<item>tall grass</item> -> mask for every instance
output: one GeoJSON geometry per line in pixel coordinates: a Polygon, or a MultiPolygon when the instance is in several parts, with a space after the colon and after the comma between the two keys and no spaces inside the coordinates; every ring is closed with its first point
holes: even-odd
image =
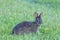
{"type": "Polygon", "coordinates": [[[29,1],[15,0],[0,0],[0,40],[60,40],[60,5],[55,3],[56,4],[52,3],[51,4],[49,3],[47,4],[41,3],[42,4],[38,3],[40,4],[32,3],[27,2],[29,1]],[[19,35],[13,35],[11,34],[12,30],[16,24],[17,24],[23,21],[33,21],[34,20],[34,16],[33,15],[35,11],[37,11],[39,15],[40,12],[43,12],[43,16],[42,19],[43,23],[42,24],[40,29],[39,27],[39,32],[37,34],[31,35],[33,34],[23,35],[25,36],[19,35]]]}

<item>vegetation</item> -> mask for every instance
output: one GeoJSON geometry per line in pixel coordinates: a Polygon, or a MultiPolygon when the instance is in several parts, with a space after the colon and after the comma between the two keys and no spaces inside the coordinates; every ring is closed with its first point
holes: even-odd
{"type": "Polygon", "coordinates": [[[37,1],[37,0],[36,0],[36,2],[35,1],[29,1],[29,0],[26,0],[26,1],[25,0],[0,0],[0,40],[60,40],[60,5],[59,5],[59,0],[58,1],[57,4],[56,3],[53,3],[55,0],[52,0],[53,2],[49,3],[48,0],[47,1],[45,4],[44,1],[41,1],[41,3],[39,2],[40,0],[37,1]],[[34,17],[33,15],[36,10],[38,12],[38,15],[40,12],[43,12],[44,15],[43,14],[42,21],[44,22],[42,23],[41,28],[39,28],[39,30],[37,34],[34,34],[34,35],[30,34],[27,35],[27,34],[23,36],[22,35],[13,35],[11,33],[13,28],[14,28],[15,25],[23,21],[27,20],[27,21],[33,21],[34,20],[34,17]],[[36,2],[37,2],[37,3],[36,2]],[[48,2],[48,3],[47,3],[48,2]]]}

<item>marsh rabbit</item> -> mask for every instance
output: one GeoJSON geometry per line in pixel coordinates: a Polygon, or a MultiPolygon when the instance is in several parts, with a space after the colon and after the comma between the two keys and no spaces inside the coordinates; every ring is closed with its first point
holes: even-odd
{"type": "Polygon", "coordinates": [[[41,18],[43,13],[39,13],[41,14],[39,16],[37,12],[34,12],[34,14],[35,20],[33,22],[27,21],[22,22],[16,25],[13,29],[12,34],[19,34],[30,33],[34,33],[32,32],[36,33],[38,29],[38,28],[42,23],[42,18],[41,18]]]}

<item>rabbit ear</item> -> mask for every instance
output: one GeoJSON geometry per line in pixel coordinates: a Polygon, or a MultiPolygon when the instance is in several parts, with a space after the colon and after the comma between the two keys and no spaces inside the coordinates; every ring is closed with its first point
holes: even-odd
{"type": "Polygon", "coordinates": [[[36,12],[34,12],[34,16],[37,17],[38,15],[38,13],[36,12]]]}
{"type": "Polygon", "coordinates": [[[43,12],[41,12],[39,16],[43,16],[43,12]]]}

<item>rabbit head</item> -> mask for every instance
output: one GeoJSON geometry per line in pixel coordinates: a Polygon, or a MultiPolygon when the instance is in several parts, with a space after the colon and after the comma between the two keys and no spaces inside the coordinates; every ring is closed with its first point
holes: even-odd
{"type": "Polygon", "coordinates": [[[34,13],[35,19],[35,24],[36,22],[39,26],[42,22],[42,19],[41,18],[43,14],[43,12],[39,13],[41,14],[39,16],[37,12],[34,13]]]}

